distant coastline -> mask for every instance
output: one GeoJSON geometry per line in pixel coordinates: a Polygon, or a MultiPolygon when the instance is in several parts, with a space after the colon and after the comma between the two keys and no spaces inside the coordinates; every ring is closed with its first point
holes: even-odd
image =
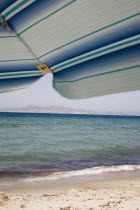
{"type": "Polygon", "coordinates": [[[121,114],[96,114],[80,113],[54,113],[48,112],[50,113],[44,112],[30,112],[20,111],[22,112],[14,111],[0,111],[0,115],[3,114],[20,114],[18,115],[22,114],[20,115],[24,114],[27,115],[25,114],[29,115],[27,114],[43,115],[50,115],[65,116],[82,116],[97,117],[105,117],[109,118],[108,117],[112,118],[112,117],[116,118],[114,117],[123,118],[129,117],[132,118],[140,118],[140,115],[131,115],[123,114],[125,115],[121,114]]]}
{"type": "Polygon", "coordinates": [[[111,116],[140,116],[140,113],[138,112],[130,112],[132,113],[124,112],[113,112],[109,111],[105,112],[99,112],[92,110],[77,109],[65,107],[50,106],[46,107],[42,107],[30,105],[29,106],[18,108],[8,108],[10,107],[2,108],[1,107],[0,112],[19,113],[36,113],[53,114],[62,114],[85,115],[94,115],[111,116]]]}

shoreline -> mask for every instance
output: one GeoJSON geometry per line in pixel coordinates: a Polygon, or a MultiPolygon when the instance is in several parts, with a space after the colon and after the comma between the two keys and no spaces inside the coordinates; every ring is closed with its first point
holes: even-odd
{"type": "Polygon", "coordinates": [[[32,186],[20,188],[12,189],[4,189],[3,192],[6,197],[2,199],[2,192],[0,195],[0,210],[10,209],[11,210],[21,209],[24,208],[29,210],[32,209],[38,210],[43,209],[47,210],[51,209],[58,210],[56,209],[72,210],[76,210],[80,209],[84,210],[95,209],[120,209],[122,208],[127,210],[131,209],[138,210],[140,205],[140,176],[138,177],[124,178],[95,180],[74,184],[69,184],[50,186],[42,186],[38,187],[32,186]]]}
{"type": "Polygon", "coordinates": [[[0,189],[2,190],[11,189],[28,188],[32,187],[37,188],[44,186],[48,187],[52,187],[64,185],[76,184],[85,183],[90,181],[107,180],[112,180],[124,178],[131,178],[140,177],[140,165],[123,165],[117,166],[119,165],[116,165],[112,166],[99,166],[71,171],[60,171],[54,172],[49,174],[45,173],[41,175],[36,176],[32,176],[32,175],[24,177],[20,176],[9,177],[1,177],[0,184],[0,189]]]}

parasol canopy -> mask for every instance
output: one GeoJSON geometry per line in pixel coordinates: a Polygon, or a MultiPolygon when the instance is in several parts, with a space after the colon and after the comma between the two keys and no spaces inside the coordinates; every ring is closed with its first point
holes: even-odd
{"type": "Polygon", "coordinates": [[[0,93],[14,91],[26,88],[31,84],[41,78],[44,74],[53,72],[53,87],[64,97],[72,99],[78,99],[136,90],[140,90],[140,0],[89,0],[0,0],[0,93]]]}

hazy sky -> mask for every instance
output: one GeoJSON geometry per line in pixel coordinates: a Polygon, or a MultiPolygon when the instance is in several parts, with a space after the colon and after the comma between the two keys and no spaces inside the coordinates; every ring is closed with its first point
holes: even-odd
{"type": "Polygon", "coordinates": [[[15,107],[24,107],[29,105],[42,106],[44,107],[49,106],[61,106],[87,110],[93,110],[99,112],[109,112],[107,111],[116,112],[129,112],[127,113],[139,112],[140,114],[140,91],[137,91],[126,93],[117,94],[87,99],[77,100],[71,100],[64,98],[57,93],[52,87],[52,76],[51,74],[47,74],[41,79],[30,87],[30,88],[23,92],[19,93],[14,93],[0,94],[0,108],[15,107]]]}

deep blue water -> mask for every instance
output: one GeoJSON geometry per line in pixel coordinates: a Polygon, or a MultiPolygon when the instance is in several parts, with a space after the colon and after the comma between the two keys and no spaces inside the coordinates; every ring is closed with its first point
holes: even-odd
{"type": "Polygon", "coordinates": [[[0,177],[23,177],[38,176],[46,174],[50,174],[59,171],[72,171],[90,168],[98,166],[107,166],[140,165],[140,117],[104,116],[82,115],[41,114],[19,113],[0,113],[0,177]]]}

